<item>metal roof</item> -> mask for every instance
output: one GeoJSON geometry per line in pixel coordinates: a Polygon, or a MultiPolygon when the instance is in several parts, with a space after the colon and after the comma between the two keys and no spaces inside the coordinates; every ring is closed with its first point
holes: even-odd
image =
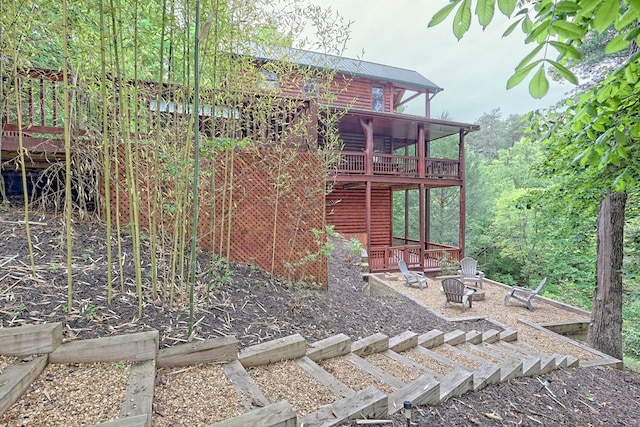
{"type": "Polygon", "coordinates": [[[443,89],[416,71],[362,60],[292,48],[269,48],[269,52],[263,48],[256,48],[254,54],[258,59],[267,60],[284,60],[306,66],[324,69],[334,69],[343,74],[378,79],[404,85],[409,89],[422,89],[440,93],[443,89]]]}

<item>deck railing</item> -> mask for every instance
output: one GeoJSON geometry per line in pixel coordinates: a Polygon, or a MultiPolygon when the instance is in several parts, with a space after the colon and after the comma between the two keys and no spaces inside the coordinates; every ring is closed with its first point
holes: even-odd
{"type": "Polygon", "coordinates": [[[372,247],[368,254],[369,266],[372,271],[384,271],[392,269],[397,269],[398,261],[404,260],[410,269],[421,269],[424,271],[441,271],[441,260],[458,261],[461,259],[461,250],[457,247],[428,242],[423,251],[423,258],[421,259],[419,242],[415,240],[393,237],[393,246],[386,246],[372,247]]]}
{"type": "MultiPolygon", "coordinates": [[[[418,165],[419,157],[379,153],[374,153],[371,160],[373,175],[379,175],[396,176],[420,178],[418,165]]],[[[425,171],[424,178],[445,179],[459,179],[459,160],[430,158],[425,160],[425,171]]],[[[367,160],[366,153],[359,152],[344,151],[340,153],[340,158],[335,169],[336,174],[357,175],[365,175],[367,170],[366,164],[367,160]]]]}

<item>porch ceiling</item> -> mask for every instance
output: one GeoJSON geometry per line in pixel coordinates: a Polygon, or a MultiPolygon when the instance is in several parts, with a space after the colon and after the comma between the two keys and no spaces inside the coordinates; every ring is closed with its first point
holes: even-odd
{"type": "Polygon", "coordinates": [[[404,139],[411,141],[417,140],[418,125],[424,125],[427,140],[434,140],[452,135],[456,135],[461,131],[468,132],[480,130],[478,125],[448,121],[404,114],[391,113],[379,113],[363,110],[352,109],[340,120],[339,127],[340,133],[362,134],[363,132],[360,122],[361,119],[371,119],[373,123],[373,129],[374,135],[404,139]]]}

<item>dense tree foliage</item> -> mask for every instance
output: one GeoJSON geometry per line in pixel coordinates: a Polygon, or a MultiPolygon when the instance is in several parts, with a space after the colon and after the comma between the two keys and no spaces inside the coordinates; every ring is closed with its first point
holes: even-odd
{"type": "Polygon", "coordinates": [[[507,84],[508,89],[530,77],[529,90],[534,98],[542,98],[549,89],[548,73],[550,69],[563,79],[578,84],[578,78],[567,66],[581,59],[579,48],[585,40],[594,40],[593,35],[605,35],[599,39],[607,40],[605,54],[623,53],[625,61],[617,61],[612,72],[575,99],[567,101],[561,110],[540,118],[531,129],[532,137],[545,143],[546,157],[554,164],[545,166],[548,172],[556,175],[583,200],[588,199],[600,203],[598,225],[596,286],[593,298],[593,311],[589,339],[591,345],[615,357],[622,357],[622,276],[618,265],[622,265],[623,227],[627,193],[636,191],[640,159],[632,153],[640,138],[640,123],[636,120],[640,101],[640,52],[637,48],[640,37],[640,3],[636,0],[572,0],[558,1],[550,0],[518,2],[514,0],[453,0],[434,15],[429,25],[438,25],[454,11],[453,32],[459,40],[471,26],[473,4],[480,25],[485,27],[491,23],[497,8],[513,22],[504,34],[509,35],[518,27],[525,34],[525,42],[533,45],[532,51],[521,60],[507,84]],[[601,227],[606,227],[617,236],[606,236],[601,227]],[[556,52],[558,57],[552,58],[552,52],[556,52]]]}

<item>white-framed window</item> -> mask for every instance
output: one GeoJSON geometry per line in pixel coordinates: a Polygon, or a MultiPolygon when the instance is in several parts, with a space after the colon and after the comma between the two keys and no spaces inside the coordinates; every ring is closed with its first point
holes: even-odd
{"type": "Polygon", "coordinates": [[[303,90],[305,97],[316,97],[318,94],[318,89],[319,83],[317,78],[309,77],[305,79],[305,82],[303,90]]]}
{"type": "Polygon", "coordinates": [[[372,110],[375,111],[380,112],[384,111],[384,88],[380,86],[372,86],[371,92],[372,100],[372,110]]]}
{"type": "Polygon", "coordinates": [[[259,83],[259,87],[262,89],[278,89],[278,76],[275,72],[261,71],[261,77],[259,83]]]}

